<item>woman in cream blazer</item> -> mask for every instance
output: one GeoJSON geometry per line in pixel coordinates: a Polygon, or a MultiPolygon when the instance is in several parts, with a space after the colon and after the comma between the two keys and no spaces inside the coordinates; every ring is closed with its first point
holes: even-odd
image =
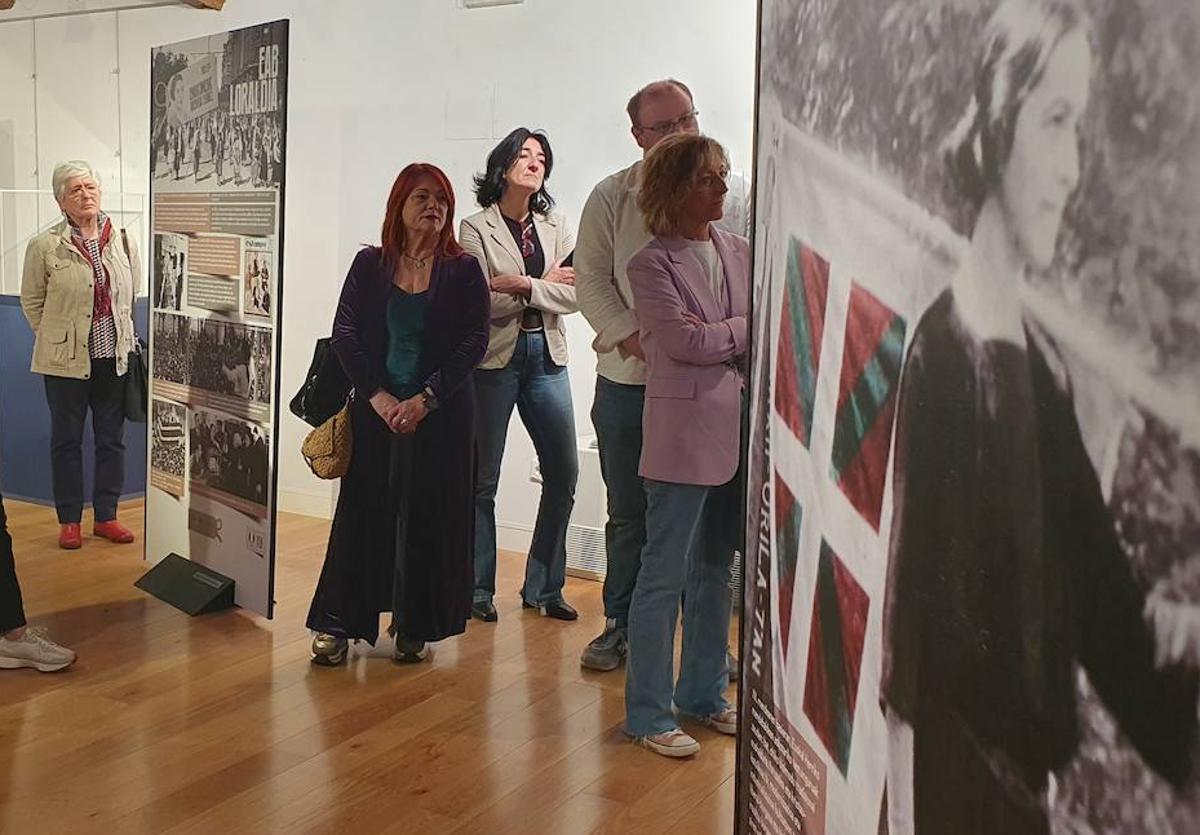
{"type": "Polygon", "coordinates": [[[462,221],[459,239],[464,249],[478,259],[491,288],[491,326],[488,353],[474,374],[478,409],[477,443],[478,461],[475,522],[475,589],[472,616],[484,621],[495,621],[498,616],[494,605],[496,560],[495,499],[509,420],[515,406],[534,443],[542,478],[542,493],[522,590],[523,606],[561,620],[575,620],[578,614],[561,596],[565,580],[565,538],[574,500],[578,462],[563,317],[577,310],[573,269],[562,264],[574,249],[574,235],[563,216],[550,213],[553,203],[544,186],[554,163],[549,141],[545,134],[518,127],[489,154],[485,172],[475,178],[476,194],[482,210],[462,221]]]}

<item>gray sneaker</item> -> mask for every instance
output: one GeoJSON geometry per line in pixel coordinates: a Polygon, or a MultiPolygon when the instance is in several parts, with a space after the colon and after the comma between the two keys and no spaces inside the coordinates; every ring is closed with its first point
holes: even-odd
{"type": "Polygon", "coordinates": [[[618,626],[615,619],[608,618],[603,632],[589,643],[581,655],[581,666],[587,669],[604,672],[615,670],[624,662],[627,652],[627,629],[623,626],[618,626]]]}
{"type": "Polygon", "coordinates": [[[347,659],[349,641],[345,638],[326,633],[318,633],[314,638],[311,649],[312,654],[311,663],[322,666],[336,666],[341,664],[347,659]]]}
{"type": "Polygon", "coordinates": [[[76,659],[76,653],[51,641],[43,628],[28,627],[20,639],[0,638],[0,669],[34,668],[41,672],[55,672],[70,666],[76,659]]]}

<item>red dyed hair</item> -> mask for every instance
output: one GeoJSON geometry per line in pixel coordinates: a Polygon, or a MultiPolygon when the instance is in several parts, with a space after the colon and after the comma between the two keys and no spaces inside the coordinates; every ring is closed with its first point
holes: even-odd
{"type": "Polygon", "coordinates": [[[426,163],[411,163],[400,172],[393,185],[389,196],[381,234],[383,251],[386,258],[393,263],[398,263],[404,248],[406,231],[402,219],[403,206],[423,175],[428,175],[445,191],[448,198],[447,217],[439,239],[437,251],[440,255],[452,257],[460,255],[464,252],[453,234],[453,225],[455,214],[455,198],[453,189],[444,172],[436,166],[426,163]]]}

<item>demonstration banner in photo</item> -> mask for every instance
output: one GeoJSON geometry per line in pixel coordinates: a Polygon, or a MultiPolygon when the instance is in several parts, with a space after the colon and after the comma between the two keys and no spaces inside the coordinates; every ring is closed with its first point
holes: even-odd
{"type": "Polygon", "coordinates": [[[740,833],[1015,835],[1200,832],[1200,689],[1200,86],[1200,7],[1189,0],[837,0],[762,0],[760,26],[754,317],[737,817],[740,833]]]}
{"type": "Polygon", "coordinates": [[[236,604],[269,617],[272,611],[275,540],[279,346],[287,93],[288,21],[278,21],[156,48],[152,54],[151,196],[153,240],[150,373],[153,402],[146,536],[148,558],[155,562],[174,552],[234,579],[236,604]]]}

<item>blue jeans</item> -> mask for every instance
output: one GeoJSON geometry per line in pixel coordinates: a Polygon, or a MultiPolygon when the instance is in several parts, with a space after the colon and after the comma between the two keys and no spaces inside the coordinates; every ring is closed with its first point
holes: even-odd
{"type": "Polygon", "coordinates": [[[672,701],[684,713],[706,717],[730,706],[723,695],[728,683],[727,649],[732,601],[730,585],[740,506],[739,478],[735,478],[725,485],[715,487],[647,481],[647,540],[629,611],[626,695],[626,731],[633,736],[651,736],[679,726],[672,712],[672,701]],[[674,685],[674,634],[682,596],[683,604],[683,643],[679,679],[674,685]]]}
{"type": "Polygon", "coordinates": [[[477,434],[478,469],[475,508],[475,602],[490,602],[495,594],[496,554],[495,500],[509,422],[515,405],[534,445],[542,478],[542,493],[526,567],[522,598],[532,606],[561,600],[566,568],[565,539],[574,501],[579,465],[571,395],[567,368],[555,365],[549,357],[544,332],[521,332],[512,358],[503,369],[475,370],[474,381],[478,403],[477,434]]]}
{"type": "Polygon", "coordinates": [[[598,376],[591,416],[597,435],[601,471],[606,485],[608,520],[605,527],[607,566],[603,589],[605,615],[623,628],[627,625],[631,600],[641,564],[643,547],[646,542],[646,495],[643,481],[638,473],[642,446],[642,419],[645,395],[645,386],[616,383],[598,376]]]}

